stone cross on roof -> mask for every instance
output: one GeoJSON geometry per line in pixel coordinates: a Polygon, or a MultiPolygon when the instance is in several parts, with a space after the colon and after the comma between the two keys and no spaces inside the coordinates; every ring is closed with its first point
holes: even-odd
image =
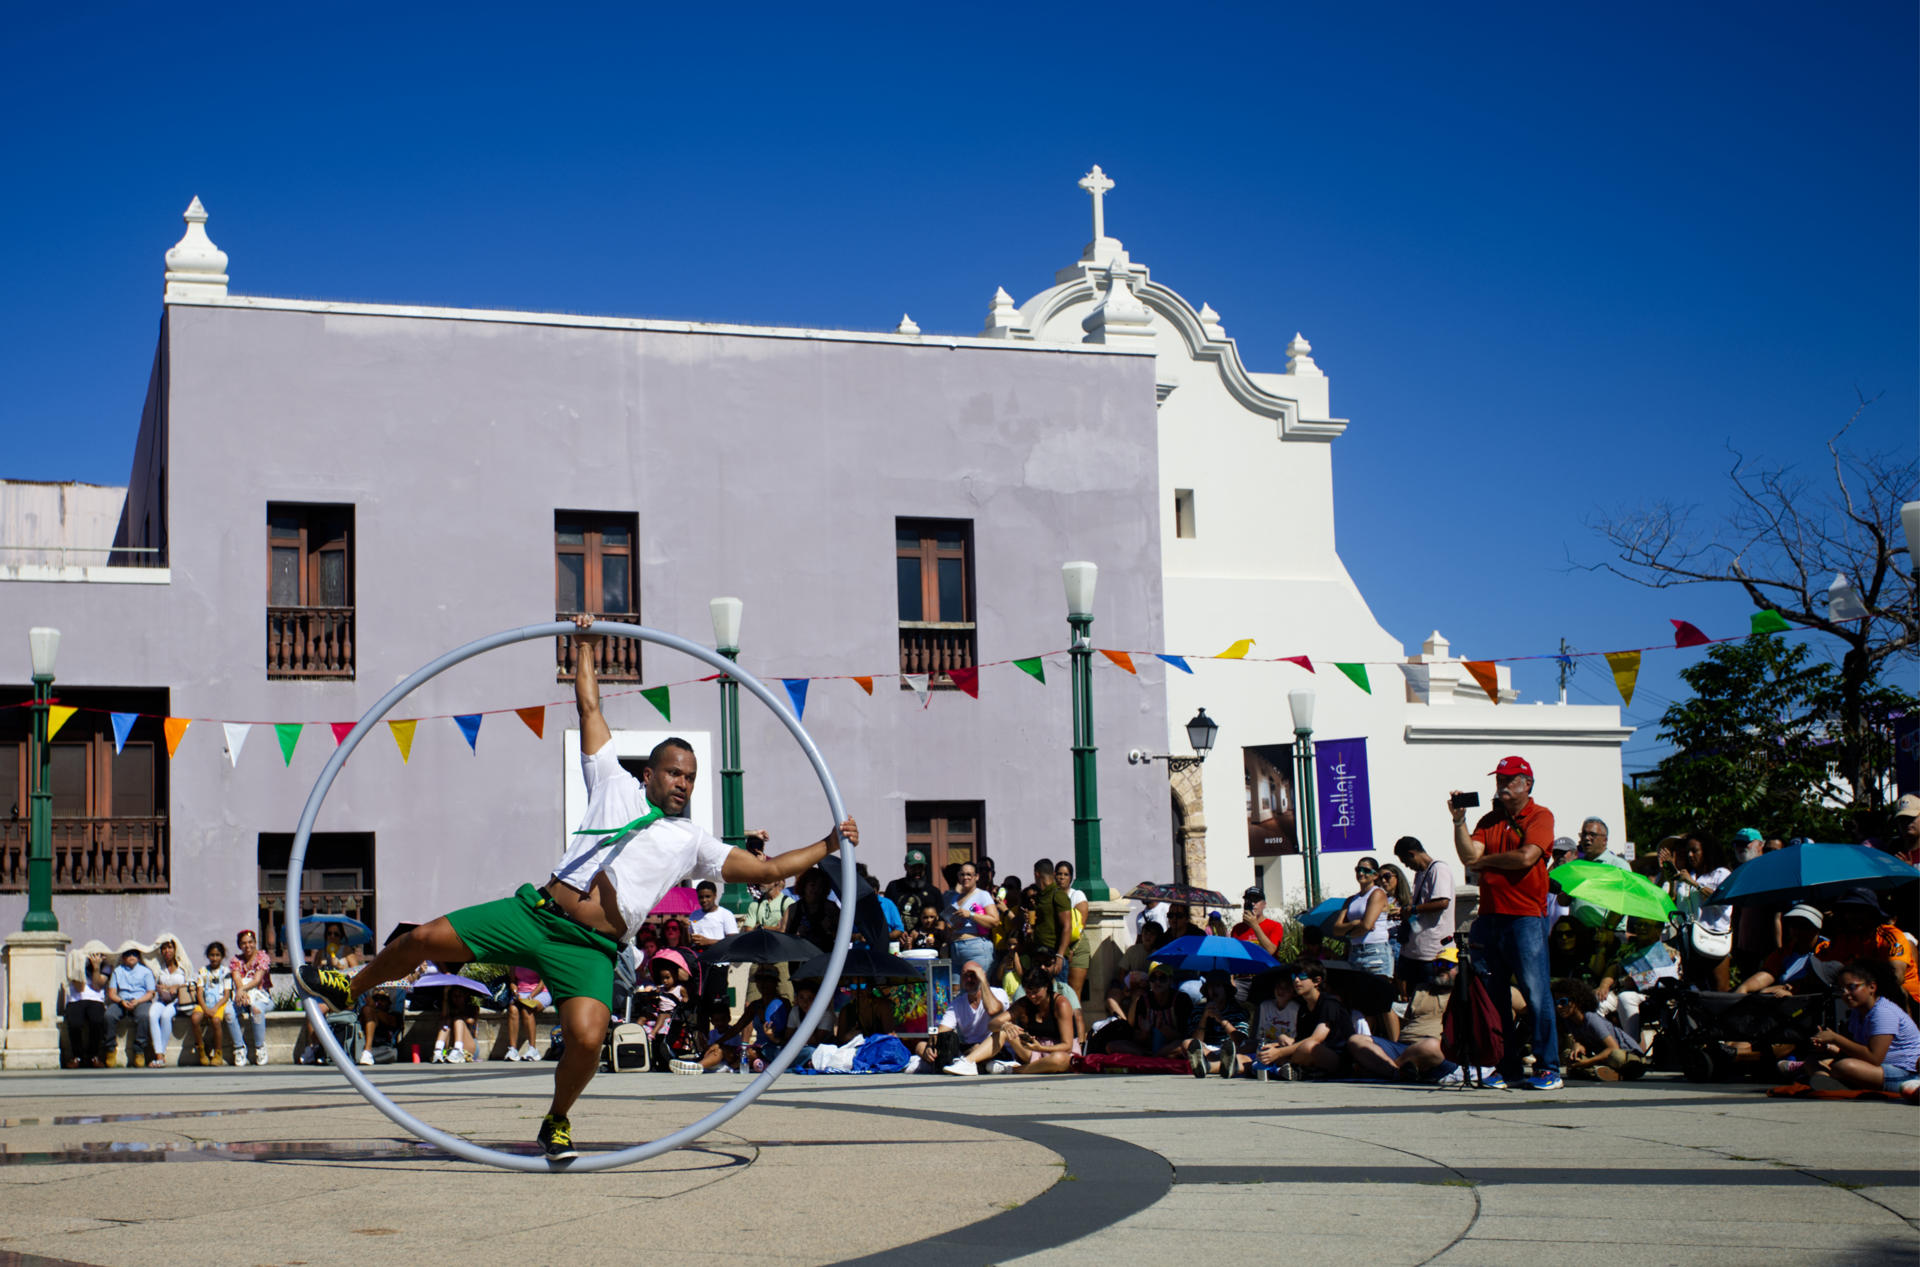
{"type": "Polygon", "coordinates": [[[1093,233],[1096,241],[1105,237],[1103,198],[1105,193],[1115,187],[1115,182],[1104,173],[1100,166],[1096,164],[1087,175],[1079,180],[1079,186],[1089,192],[1093,201],[1093,233]]]}

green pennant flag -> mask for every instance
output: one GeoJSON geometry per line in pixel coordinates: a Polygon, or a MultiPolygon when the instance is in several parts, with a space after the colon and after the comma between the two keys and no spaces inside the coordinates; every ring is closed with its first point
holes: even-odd
{"type": "Polygon", "coordinates": [[[275,728],[285,765],[290,766],[292,756],[303,728],[304,723],[277,723],[275,728]]]}
{"type": "Polygon", "coordinates": [[[1358,686],[1362,691],[1370,695],[1371,691],[1369,679],[1365,665],[1360,663],[1342,663],[1336,662],[1335,667],[1358,686]]]}
{"type": "Polygon", "coordinates": [[[650,688],[644,688],[639,692],[648,702],[652,704],[665,720],[671,723],[670,700],[670,688],[665,686],[650,688]]]}
{"type": "Polygon", "coordinates": [[[1017,659],[1013,661],[1015,667],[1028,674],[1044,685],[1045,680],[1043,660],[1040,656],[1024,659],[1017,659]]]}
{"type": "Polygon", "coordinates": [[[1788,631],[1791,627],[1776,609],[1762,609],[1754,612],[1750,618],[1750,631],[1753,636],[1788,631]]]}

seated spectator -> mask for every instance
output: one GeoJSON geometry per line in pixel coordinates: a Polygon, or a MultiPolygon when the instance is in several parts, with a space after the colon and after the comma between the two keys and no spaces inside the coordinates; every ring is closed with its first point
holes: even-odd
{"type": "Polygon", "coordinates": [[[655,951],[645,968],[648,984],[635,992],[632,1001],[634,1020],[643,1028],[651,1053],[663,1056],[671,1041],[689,1021],[686,1010],[687,992],[682,980],[685,966],[679,951],[663,948],[655,951]]]}
{"type": "Polygon", "coordinates": [[[1133,1031],[1131,1025],[1126,1019],[1135,1003],[1147,993],[1147,971],[1143,968],[1129,968],[1123,965],[1109,984],[1104,994],[1105,1016],[1090,1028],[1088,1051],[1104,1054],[1115,1041],[1131,1041],[1133,1031]]]}
{"type": "Polygon", "coordinates": [[[542,1010],[552,1004],[551,995],[538,973],[529,968],[514,966],[509,969],[507,1006],[504,1010],[507,1047],[505,1058],[510,1061],[538,1061],[540,1057],[535,1043],[538,1019],[542,1010]]]}
{"type": "Polygon", "coordinates": [[[1644,1039],[1638,1016],[1646,995],[1660,980],[1679,980],[1680,970],[1678,958],[1660,938],[1664,925],[1654,920],[1635,918],[1628,921],[1628,940],[1621,948],[1618,960],[1607,968],[1596,988],[1597,995],[1607,992],[1616,999],[1615,1020],[1623,1031],[1644,1039]]]}
{"type": "Polygon", "coordinates": [[[987,979],[1010,998],[1020,989],[1023,976],[1023,965],[1029,949],[1026,935],[1013,933],[997,941],[992,964],[987,979]]]}
{"type": "Polygon", "coordinates": [[[1555,922],[1549,935],[1548,948],[1551,975],[1556,978],[1584,979],[1588,970],[1589,951],[1587,947],[1587,929],[1569,916],[1555,922]]]}
{"type": "MultiPolygon", "coordinates": [[[[344,927],[336,922],[325,925],[323,944],[309,953],[309,962],[320,968],[350,972],[360,964],[360,956],[346,944],[344,927]]],[[[317,1064],[321,1058],[321,1051],[310,1020],[305,1020],[302,1026],[302,1032],[296,1043],[296,1063],[317,1064]]],[[[334,1010],[324,1000],[315,998],[314,1002],[323,1017],[334,1010]]]]}
{"type": "Polygon", "coordinates": [[[946,921],[942,918],[942,908],[934,904],[926,904],[921,907],[912,926],[901,937],[901,949],[933,950],[939,956],[944,956],[949,946],[946,921]]]}
{"type": "Polygon", "coordinates": [[[1108,1040],[1104,1049],[1115,1054],[1162,1056],[1178,1055],[1192,1030],[1192,1001],[1176,988],[1171,970],[1156,963],[1148,973],[1144,990],[1129,991],[1127,1009],[1120,1017],[1128,1029],[1108,1040]]]}
{"type": "Polygon", "coordinates": [[[1835,903],[1826,927],[1831,942],[1824,958],[1845,962],[1861,959],[1880,960],[1887,963],[1898,988],[1888,992],[1889,1001],[1899,1002],[1899,991],[1904,990],[1909,1008],[1920,1004],[1920,972],[1913,947],[1899,927],[1893,923],[1872,891],[1863,888],[1852,891],[1835,903]]]}
{"type": "Polygon", "coordinates": [[[1844,1034],[1826,1028],[1815,1032],[1812,1040],[1819,1055],[1810,1066],[1806,1061],[1782,1061],[1782,1071],[1797,1077],[1815,1071],[1827,1074],[1849,1088],[1914,1097],[1920,1088],[1920,1028],[1892,998],[1898,993],[1897,979],[1885,959],[1865,958],[1852,961],[1839,973],[1838,988],[1849,1009],[1844,1034]]]}
{"type": "MultiPolygon", "coordinates": [[[[477,996],[469,990],[455,986],[448,986],[442,989],[440,1004],[440,1023],[435,1042],[431,1063],[459,1064],[474,1061],[477,1057],[476,1029],[479,1009],[477,996]]],[[[442,971],[458,971],[443,965],[442,971]]]]}
{"type": "Polygon", "coordinates": [[[1256,980],[1265,980],[1267,997],[1260,999],[1249,1033],[1249,1056],[1246,1063],[1248,1070],[1263,1080],[1276,1076],[1284,1080],[1292,1080],[1296,1066],[1274,1059],[1280,1050],[1292,1043],[1297,1033],[1301,1008],[1295,994],[1291,968],[1283,967],[1256,980]]]}
{"type": "Polygon", "coordinates": [[[1300,950],[1295,962],[1321,963],[1327,959],[1328,955],[1325,943],[1325,931],[1319,926],[1303,927],[1300,950]]]}
{"type": "Polygon", "coordinates": [[[118,1025],[124,1020],[131,1020],[133,1028],[128,1041],[129,1063],[135,1067],[144,1067],[148,1064],[151,1039],[149,1017],[151,1006],[157,994],[157,978],[145,962],[140,947],[128,942],[120,949],[118,966],[110,974],[106,994],[105,1015],[111,1047],[118,1048],[118,1025]]]}
{"type": "Polygon", "coordinates": [[[961,990],[953,995],[948,1008],[936,1024],[936,1035],[952,1033],[955,1039],[936,1042],[936,1051],[941,1057],[952,1051],[952,1059],[940,1067],[942,1073],[964,1076],[977,1075],[981,1063],[993,1059],[1001,1049],[1004,1037],[994,1029],[993,1019],[1004,1012],[1009,1002],[1005,992],[988,986],[986,977],[977,964],[969,963],[962,969],[961,990]]]}
{"type": "MultiPolygon", "coordinates": [[[[218,1027],[228,1022],[232,1007],[233,982],[230,965],[226,961],[226,946],[216,939],[205,947],[206,966],[199,971],[196,984],[196,1000],[188,1022],[196,1044],[198,1062],[203,1065],[218,1064],[221,1048],[218,1027]]],[[[235,1046],[235,1057],[244,1054],[244,1047],[235,1046]]]]}
{"type": "Polygon", "coordinates": [[[1286,1062],[1323,1077],[1340,1075],[1348,1069],[1347,1045],[1357,1030],[1347,1006],[1324,990],[1326,969],[1320,964],[1297,964],[1293,971],[1294,990],[1301,1006],[1296,1040],[1262,1055],[1263,1060],[1276,1064],[1286,1062]]]}
{"type": "Polygon", "coordinates": [[[1241,1072],[1240,1054],[1248,1045],[1249,1022],[1245,1009],[1235,1000],[1230,973],[1216,970],[1206,973],[1204,979],[1204,1003],[1198,1010],[1192,1031],[1182,1045],[1195,1077],[1204,1077],[1211,1072],[1230,1079],[1241,1072]]]}
{"type": "Polygon", "coordinates": [[[109,958],[108,954],[74,951],[69,954],[69,977],[64,1014],[70,1044],[66,1068],[103,1068],[113,1032],[108,1026],[106,1016],[106,991],[110,982],[109,958]]]}
{"type": "Polygon", "coordinates": [[[273,1007],[269,989],[271,961],[267,953],[259,948],[256,933],[249,928],[236,934],[236,954],[231,963],[233,990],[227,1016],[227,1024],[236,1066],[248,1065],[247,1048],[243,1036],[243,1026],[251,1027],[254,1046],[253,1063],[261,1067],[269,1063],[266,1039],[266,1017],[273,1007]]]}
{"type": "Polygon", "coordinates": [[[383,987],[370,992],[364,997],[358,1016],[363,1029],[362,1049],[358,1058],[358,1065],[370,1067],[377,1063],[374,1052],[375,1047],[397,1048],[404,1026],[404,1007],[393,990],[383,987]]]}
{"type": "Polygon", "coordinates": [[[1063,993],[1056,992],[1054,970],[1060,957],[1057,949],[1053,956],[1056,963],[1036,969],[1023,980],[1024,994],[1008,1008],[1004,1034],[1004,1059],[988,1066],[992,1072],[1019,1072],[1036,1074],[1067,1073],[1073,1057],[1083,1053],[1073,1008],[1063,993]]]}
{"type": "Polygon", "coordinates": [[[1788,910],[1779,920],[1785,944],[1768,955],[1737,988],[1736,993],[1792,994],[1798,988],[1816,992],[1826,987],[1817,962],[1828,958],[1829,944],[1821,934],[1824,920],[1820,910],[1802,902],[1788,910]]]}
{"type": "Polygon", "coordinates": [[[1457,946],[1445,946],[1432,965],[1427,981],[1413,989],[1396,1037],[1401,1041],[1411,1043],[1426,1039],[1441,1040],[1443,1033],[1444,1013],[1459,972],[1457,946]]]}
{"type": "Polygon", "coordinates": [[[1600,1013],[1598,1000],[1591,987],[1580,981],[1556,978],[1552,987],[1567,1076],[1609,1081],[1632,1080],[1643,1076],[1649,1066],[1638,1037],[1625,1031],[1600,1013]]]}
{"type": "Polygon", "coordinates": [[[770,965],[758,965],[750,980],[756,994],[742,1010],[741,1015],[718,1032],[698,1060],[699,1072],[717,1071],[760,1073],[777,1053],[783,1041],[781,1036],[787,1028],[787,1010],[792,1006],[780,994],[780,977],[777,968],[770,965]]]}
{"type": "Polygon", "coordinates": [[[191,1017],[196,975],[177,938],[170,934],[164,934],[156,943],[153,969],[156,979],[156,995],[149,1012],[152,1064],[164,1068],[174,1020],[183,1007],[191,1017]]]}
{"type": "Polygon", "coordinates": [[[1184,903],[1168,903],[1165,924],[1157,930],[1151,943],[1151,949],[1156,952],[1166,945],[1181,938],[1200,934],[1202,930],[1194,924],[1190,905],[1184,903]]]}

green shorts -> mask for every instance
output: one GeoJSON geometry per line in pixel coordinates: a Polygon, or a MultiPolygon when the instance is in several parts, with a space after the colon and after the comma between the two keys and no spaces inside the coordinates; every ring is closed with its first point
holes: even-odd
{"type": "Polygon", "coordinates": [[[512,897],[468,907],[451,913],[446,917],[477,962],[513,965],[538,971],[555,1002],[575,997],[595,998],[611,1008],[615,961],[621,949],[613,939],[577,923],[560,914],[531,884],[522,884],[512,897]]]}
{"type": "Polygon", "coordinates": [[[1069,968],[1089,969],[1091,964],[1092,948],[1090,940],[1083,935],[1075,941],[1068,957],[1069,968]]]}

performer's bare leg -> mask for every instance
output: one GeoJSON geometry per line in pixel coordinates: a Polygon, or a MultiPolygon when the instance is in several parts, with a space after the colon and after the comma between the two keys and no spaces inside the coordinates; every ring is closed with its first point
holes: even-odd
{"type": "Polygon", "coordinates": [[[609,1007],[602,1000],[586,997],[575,997],[559,1002],[558,1009],[564,1041],[564,1049],[555,1071],[555,1091],[549,1112],[556,1118],[564,1118],[597,1071],[611,1014],[609,1007]]]}
{"type": "Polygon", "coordinates": [[[461,963],[472,960],[471,952],[446,918],[442,917],[411,930],[392,941],[354,975],[350,984],[354,1001],[378,985],[402,979],[426,961],[461,963]]]}

